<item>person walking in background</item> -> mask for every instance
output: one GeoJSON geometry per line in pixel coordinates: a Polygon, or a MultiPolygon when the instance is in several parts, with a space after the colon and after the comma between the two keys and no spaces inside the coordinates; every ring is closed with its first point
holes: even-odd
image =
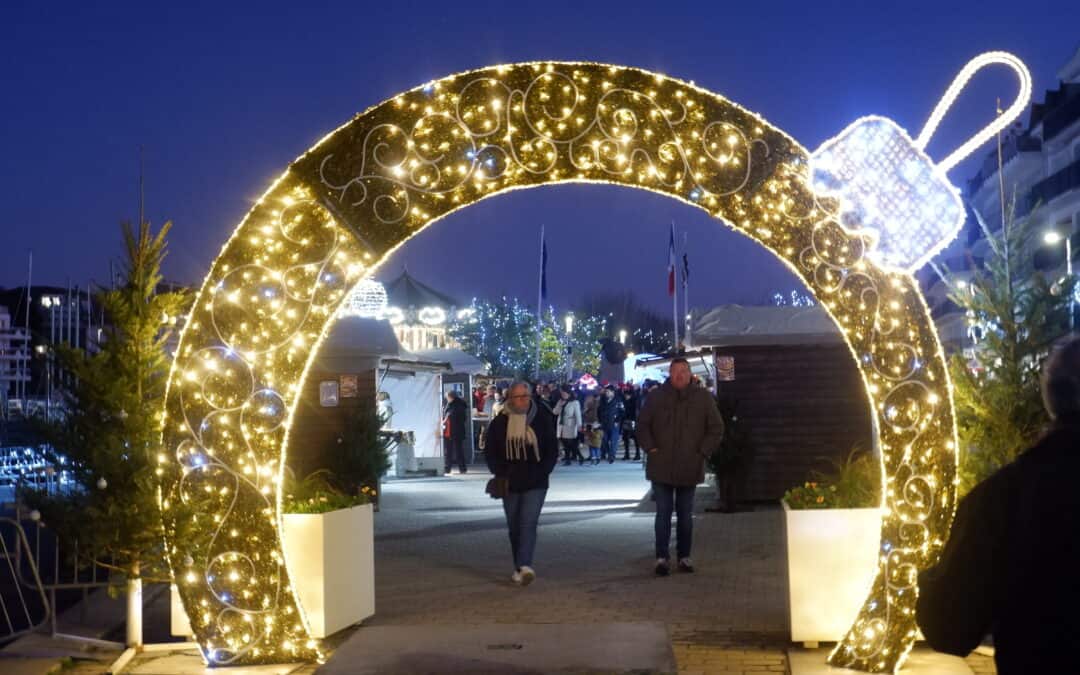
{"type": "Polygon", "coordinates": [[[549,485],[549,476],[558,459],[558,443],[550,420],[545,420],[538,404],[531,394],[528,383],[516,382],[511,386],[505,410],[489,425],[484,456],[493,476],[507,480],[507,490],[503,502],[513,559],[514,571],[511,578],[514,583],[523,586],[530,584],[536,575],[533,564],[539,518],[549,485]]]}
{"type": "Polygon", "coordinates": [[[599,408],[596,396],[588,393],[585,398],[584,406],[582,411],[584,439],[589,448],[589,459],[591,464],[598,464],[601,446],[603,437],[599,422],[599,408]],[[594,443],[594,431],[600,430],[599,440],[594,443]]]}
{"type": "Polygon", "coordinates": [[[497,391],[494,402],[492,406],[492,413],[491,411],[492,418],[500,414],[505,406],[507,394],[506,388],[501,390],[497,391]]]}
{"type": "Polygon", "coordinates": [[[691,370],[686,358],[674,358],[671,363],[667,382],[650,393],[638,419],[637,440],[647,454],[646,477],[651,482],[657,508],[654,527],[656,563],[654,571],[658,576],[667,576],[671,570],[669,553],[672,510],[677,514],[677,540],[678,570],[685,572],[694,572],[691,556],[693,527],[692,518],[695,488],[704,480],[705,461],[720,444],[724,431],[724,425],[714,400],[707,390],[691,385],[691,370]]]}
{"type": "Polygon", "coordinates": [[[481,412],[488,417],[492,417],[497,413],[493,410],[497,400],[501,400],[501,396],[499,396],[497,387],[494,385],[489,385],[487,388],[482,409],[481,412]]]}
{"type": "Polygon", "coordinates": [[[609,385],[604,389],[602,403],[599,410],[599,418],[605,434],[602,456],[610,463],[614,463],[618,447],[622,421],[624,417],[624,408],[621,398],[617,397],[613,386],[609,385]]]}
{"type": "Polygon", "coordinates": [[[392,429],[392,423],[394,412],[393,406],[388,392],[384,391],[379,391],[377,395],[377,412],[382,421],[382,429],[392,429]]]}
{"type": "MultiPolygon", "coordinates": [[[[635,387],[631,384],[622,389],[621,394],[624,412],[621,433],[624,453],[622,458],[625,462],[630,460],[630,443],[635,440],[635,429],[638,407],[638,396],[635,387]]],[[[632,461],[640,461],[640,447],[635,443],[635,456],[632,461]]]]}
{"type": "Polygon", "coordinates": [[[458,391],[451,389],[446,394],[447,402],[443,412],[445,453],[444,462],[444,474],[450,474],[452,466],[456,463],[459,467],[459,474],[467,474],[467,466],[464,451],[464,441],[467,435],[468,413],[467,406],[458,391]]]}
{"type": "Polygon", "coordinates": [[[584,458],[581,453],[579,446],[578,437],[583,424],[581,407],[572,390],[569,386],[564,385],[560,389],[561,402],[557,405],[559,417],[558,428],[558,438],[563,447],[564,455],[563,464],[569,466],[576,459],[580,465],[584,463],[584,458]]]}
{"type": "Polygon", "coordinates": [[[949,538],[936,565],[919,573],[916,621],[928,643],[936,650],[964,657],[989,634],[993,634],[997,671],[1000,675],[1077,672],[1074,643],[1080,630],[1078,570],[1080,566],[1080,541],[1077,536],[1077,515],[1080,511],[1080,494],[1075,484],[1080,472],[1080,338],[1073,338],[1052,352],[1045,365],[1042,378],[1043,401],[1052,423],[1036,445],[974,487],[959,503],[949,538]]]}

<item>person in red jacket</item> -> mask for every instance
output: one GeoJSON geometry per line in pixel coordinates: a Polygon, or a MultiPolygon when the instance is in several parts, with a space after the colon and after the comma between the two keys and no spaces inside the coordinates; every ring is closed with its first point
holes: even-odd
{"type": "Polygon", "coordinates": [[[1075,485],[1080,473],[1080,338],[1075,338],[1053,352],[1045,365],[1042,380],[1043,400],[1053,422],[1042,438],[1014,461],[979,484],[960,502],[950,536],[937,564],[919,573],[916,620],[928,643],[938,651],[961,656],[967,655],[988,635],[993,635],[997,673],[1074,673],[1078,671],[1075,643],[1080,631],[1080,524],[1080,492],[1075,485]]]}

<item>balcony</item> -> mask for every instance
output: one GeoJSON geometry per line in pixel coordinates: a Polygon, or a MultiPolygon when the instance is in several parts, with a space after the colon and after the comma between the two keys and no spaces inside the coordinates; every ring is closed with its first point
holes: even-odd
{"type": "Polygon", "coordinates": [[[1073,95],[1071,99],[1047,113],[1043,120],[1043,136],[1045,140],[1050,140],[1080,118],[1080,95],[1073,95]]]}
{"type": "Polygon", "coordinates": [[[1077,160],[1045,179],[1035,184],[1017,207],[1018,215],[1023,215],[1029,212],[1034,205],[1038,203],[1045,204],[1065,193],[1075,189],[1080,189],[1080,160],[1077,160]]]}

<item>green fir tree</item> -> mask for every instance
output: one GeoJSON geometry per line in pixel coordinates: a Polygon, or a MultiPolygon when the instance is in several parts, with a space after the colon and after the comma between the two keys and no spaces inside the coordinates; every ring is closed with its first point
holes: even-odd
{"type": "Polygon", "coordinates": [[[125,255],[122,284],[97,296],[106,318],[98,351],[90,352],[64,345],[54,346],[58,365],[65,374],[61,386],[63,404],[57,420],[42,421],[42,431],[55,461],[64,456],[75,485],[57,494],[31,493],[24,495],[29,505],[40,510],[42,521],[64,541],[78,541],[80,551],[124,574],[129,579],[169,579],[163,556],[162,535],[155,472],[159,461],[163,403],[170,360],[166,346],[174,336],[179,315],[187,309],[187,293],[161,290],[161,264],[166,254],[166,236],[172,224],[166,223],[155,235],[147,222],[137,228],[126,222],[122,227],[125,255]]]}
{"type": "Polygon", "coordinates": [[[979,219],[989,250],[986,258],[965,284],[949,273],[944,275],[950,287],[950,297],[965,313],[975,344],[949,359],[961,446],[959,473],[961,495],[1035,443],[1049,421],[1041,400],[1039,373],[1053,343],[1068,332],[1069,298],[1073,291],[1072,279],[1049,279],[1034,267],[1034,255],[1042,235],[1033,216],[1015,217],[1015,204],[1008,209],[1002,229],[994,233],[979,219]]]}

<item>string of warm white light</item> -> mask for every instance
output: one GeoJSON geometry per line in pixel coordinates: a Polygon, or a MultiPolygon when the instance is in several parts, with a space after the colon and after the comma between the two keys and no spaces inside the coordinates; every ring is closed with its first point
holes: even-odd
{"type": "MultiPolygon", "coordinates": [[[[341,126],[295,162],[248,214],[215,262],[187,321],[170,377],[160,468],[168,553],[193,630],[209,662],[237,664],[318,658],[288,577],[287,551],[281,549],[281,478],[287,462],[288,434],[308,369],[348,290],[412,235],[459,208],[508,190],[565,182],[616,183],[655,191],[699,207],[768,248],[800,278],[838,325],[861,371],[879,435],[884,482],[881,557],[869,599],[830,659],[834,664],[884,672],[900,666],[914,641],[915,572],[933,560],[945,539],[955,506],[956,442],[951,390],[944,356],[919,286],[909,274],[874,257],[875,242],[862,221],[894,206],[911,211],[913,222],[937,217],[908,203],[922,199],[918,185],[937,193],[956,189],[921,171],[904,179],[911,188],[883,203],[864,199],[881,186],[869,181],[853,191],[843,163],[884,163],[902,177],[907,162],[924,162],[919,147],[875,158],[880,140],[904,140],[889,123],[877,123],[873,131],[885,130],[821,171],[830,191],[862,199],[834,198],[811,188],[808,151],[760,117],[712,93],[670,78],[636,69],[587,63],[526,63],[454,75],[393,97],[341,126]],[[190,535],[181,537],[176,499],[191,507],[190,535]]],[[[938,245],[933,229],[912,238],[922,247],[938,245]]],[[[902,266],[926,252],[899,246],[902,266]]],[[[404,311],[386,310],[391,321],[404,321],[404,311]]]]}

